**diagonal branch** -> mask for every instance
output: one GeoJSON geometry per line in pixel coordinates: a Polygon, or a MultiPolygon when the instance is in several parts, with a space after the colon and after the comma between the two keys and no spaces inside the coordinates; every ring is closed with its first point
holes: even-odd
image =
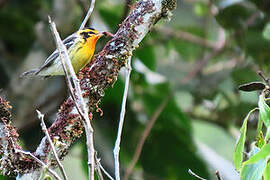
{"type": "Polygon", "coordinates": [[[168,103],[173,94],[174,93],[170,93],[161,103],[158,107],[156,111],[155,111],[153,115],[148,122],[144,130],[138,143],[136,147],[135,152],[130,163],[129,164],[127,169],[125,173],[124,180],[128,180],[137,162],[138,161],[142,151],[143,147],[144,144],[146,139],[149,135],[152,128],[158,118],[168,103]]]}
{"type": "Polygon", "coordinates": [[[43,130],[49,142],[52,149],[52,151],[55,157],[57,163],[59,167],[60,171],[61,172],[63,177],[64,177],[64,180],[68,180],[66,173],[62,164],[61,163],[56,151],[54,145],[54,143],[53,143],[51,138],[48,132],[46,125],[44,121],[44,113],[43,115],[40,111],[36,110],[38,114],[38,118],[40,119],[41,123],[42,130],[43,130]]]}
{"type": "MultiPolygon", "coordinates": [[[[79,74],[80,84],[84,101],[90,113],[94,112],[104,95],[104,92],[107,88],[112,87],[116,80],[120,69],[124,66],[128,58],[153,26],[162,18],[170,15],[172,10],[176,9],[176,0],[141,0],[137,2],[127,18],[122,23],[113,38],[104,46],[103,50],[96,55],[91,64],[84,68],[79,74]]],[[[62,105],[58,111],[57,116],[54,122],[48,130],[51,137],[58,136],[62,146],[56,147],[57,154],[60,159],[64,158],[73,142],[79,138],[84,133],[84,124],[74,101],[72,97],[69,97],[62,105]]],[[[27,172],[24,165],[26,162],[21,159],[21,161],[16,161],[16,159],[12,159],[10,164],[4,167],[7,172],[14,175],[20,174],[18,179],[22,179],[28,175],[38,176],[41,173],[42,169],[35,161],[31,160],[27,163],[27,172]]],[[[33,154],[39,159],[44,162],[47,162],[49,154],[51,150],[47,137],[45,136],[34,153],[33,154]]],[[[9,151],[11,157],[16,157],[13,151],[9,151]]],[[[2,126],[0,122],[0,130],[5,128],[7,126],[2,126]]],[[[2,145],[8,141],[4,139],[2,145]]],[[[14,138],[15,145],[18,139],[14,138]]],[[[6,159],[11,158],[5,156],[6,159]]]]}
{"type": "Polygon", "coordinates": [[[94,180],[94,169],[95,165],[94,156],[95,151],[94,149],[93,128],[92,128],[88,114],[88,110],[85,103],[83,99],[81,88],[79,82],[75,73],[71,62],[65,45],[63,43],[57,31],[55,23],[51,21],[50,16],[49,18],[49,22],[51,26],[51,27],[57,47],[62,64],[65,74],[69,90],[74,103],[75,103],[76,110],[77,110],[83,120],[84,127],[85,129],[87,142],[88,158],[88,160],[89,180],[94,180]]]}
{"type": "Polygon", "coordinates": [[[95,0],[91,0],[91,4],[89,9],[79,29],[79,30],[83,29],[87,23],[87,22],[91,15],[94,9],[95,4],[95,0]]]}

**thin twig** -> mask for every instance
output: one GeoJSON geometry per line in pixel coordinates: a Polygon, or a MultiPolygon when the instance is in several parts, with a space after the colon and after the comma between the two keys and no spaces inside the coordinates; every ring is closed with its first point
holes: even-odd
{"type": "Polygon", "coordinates": [[[60,171],[61,172],[63,177],[64,177],[64,180],[68,180],[65,170],[62,164],[61,163],[56,151],[56,150],[53,143],[48,131],[46,125],[44,121],[44,114],[43,114],[38,110],[35,111],[38,113],[38,118],[40,119],[41,123],[42,130],[43,130],[45,134],[52,149],[52,151],[55,157],[57,163],[59,167],[60,171]]]}
{"type": "Polygon", "coordinates": [[[83,29],[85,26],[92,13],[94,9],[95,4],[95,0],[91,0],[91,4],[89,9],[79,29],[79,30],[83,29]]]}
{"type": "Polygon", "coordinates": [[[111,176],[103,167],[100,162],[100,158],[97,157],[97,152],[95,155],[96,167],[99,177],[99,178],[103,179],[102,172],[100,171],[103,171],[106,176],[111,180],[114,180],[111,176]]]}
{"type": "Polygon", "coordinates": [[[188,171],[189,174],[200,180],[207,180],[203,178],[194,173],[190,168],[188,171]]]}
{"type": "Polygon", "coordinates": [[[99,180],[104,180],[101,170],[100,165],[99,167],[100,163],[100,160],[97,156],[97,151],[95,154],[95,166],[96,164],[95,169],[96,169],[99,180]]]}
{"type": "Polygon", "coordinates": [[[88,156],[88,164],[89,176],[89,180],[94,180],[94,169],[95,165],[94,158],[95,151],[94,148],[93,131],[88,114],[88,109],[87,109],[83,99],[79,81],[75,73],[68,54],[67,50],[62,41],[60,38],[59,34],[57,31],[55,23],[51,21],[50,17],[49,16],[49,21],[57,47],[62,64],[63,70],[64,70],[69,90],[73,99],[75,106],[78,112],[83,120],[84,128],[85,128],[87,144],[88,156]]]}
{"type": "Polygon", "coordinates": [[[130,76],[131,72],[131,57],[130,55],[127,61],[127,64],[125,81],[125,85],[123,97],[122,101],[122,105],[121,110],[119,124],[117,135],[117,137],[113,151],[114,155],[115,172],[115,176],[116,180],[120,180],[120,176],[119,159],[119,155],[121,139],[122,130],[124,122],[124,120],[126,109],[126,104],[128,92],[130,76]]]}
{"type": "Polygon", "coordinates": [[[124,177],[124,180],[128,180],[128,179],[134,168],[139,158],[142,151],[142,149],[146,139],[150,133],[151,130],[154,124],[168,103],[170,98],[172,97],[173,93],[170,93],[169,96],[167,96],[159,106],[150,119],[147,124],[136,147],[136,149],[132,159],[130,163],[129,164],[124,177]]]}
{"type": "Polygon", "coordinates": [[[220,30],[219,36],[220,42],[217,42],[217,47],[213,49],[211,53],[206,55],[203,59],[199,61],[195,64],[193,69],[188,74],[181,82],[184,84],[185,84],[195,77],[208,62],[212,59],[216,57],[222,53],[226,48],[229,43],[232,39],[232,36],[229,37],[228,40],[224,40],[223,37],[224,35],[222,31],[224,30],[220,30]]]}
{"type": "Polygon", "coordinates": [[[173,36],[175,38],[186,41],[196,44],[200,45],[201,46],[213,49],[217,48],[216,43],[212,42],[208,40],[192,34],[188,32],[182,31],[178,29],[178,30],[166,27],[158,27],[160,28],[155,28],[156,31],[161,33],[166,36],[173,36]]]}
{"type": "Polygon", "coordinates": [[[218,170],[216,170],[216,175],[218,179],[219,180],[223,180],[223,179],[220,174],[218,170]]]}
{"type": "MultiPolygon", "coordinates": [[[[180,82],[184,84],[185,84],[194,78],[205,66],[210,60],[216,57],[225,51],[226,48],[231,41],[235,39],[233,38],[238,35],[238,34],[242,32],[242,29],[238,30],[233,33],[231,33],[227,39],[227,40],[224,41],[223,39],[224,34],[225,33],[221,32],[225,30],[220,29],[219,37],[220,41],[219,39],[220,42],[217,43],[217,48],[213,49],[213,51],[209,54],[207,55],[195,65],[193,70],[180,82]]],[[[248,17],[243,26],[243,27],[248,28],[256,19],[259,15],[260,14],[258,11],[248,17]]]]}
{"type": "Polygon", "coordinates": [[[49,168],[46,164],[35,156],[30,152],[22,151],[24,150],[15,149],[15,153],[20,153],[31,156],[33,159],[41,165],[43,165],[41,166],[45,169],[46,168],[50,174],[54,176],[57,180],[61,180],[61,179],[57,173],[53,170],[49,168]]]}
{"type": "Polygon", "coordinates": [[[96,166],[96,169],[99,180],[104,180],[101,170],[102,169],[98,166],[96,166]]]}
{"type": "Polygon", "coordinates": [[[104,173],[110,180],[114,180],[114,179],[105,169],[100,163],[99,166],[104,173]]]}

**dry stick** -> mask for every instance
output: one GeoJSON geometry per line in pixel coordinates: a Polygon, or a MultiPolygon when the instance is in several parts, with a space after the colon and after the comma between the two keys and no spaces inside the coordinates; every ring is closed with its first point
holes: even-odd
{"type": "MultiPolygon", "coordinates": [[[[230,34],[231,35],[227,38],[229,39],[224,41],[219,45],[218,44],[218,48],[213,49],[213,50],[210,54],[206,56],[200,61],[196,64],[194,69],[189,73],[187,77],[184,78],[181,82],[181,83],[185,84],[195,77],[208,62],[209,60],[214,58],[220,54],[225,50],[227,46],[233,39],[233,37],[239,33],[241,33],[241,30],[242,29],[238,30],[234,33],[230,34]]],[[[252,24],[260,14],[260,12],[256,11],[258,12],[256,12],[248,17],[249,18],[245,21],[244,26],[246,28],[252,24]]]]}
{"type": "Polygon", "coordinates": [[[43,168],[46,168],[50,174],[51,173],[57,180],[61,180],[61,179],[56,172],[51,169],[42,161],[35,156],[30,152],[26,152],[22,150],[16,149],[15,148],[15,153],[18,153],[16,152],[31,156],[34,160],[43,166],[43,168]]]}
{"type": "Polygon", "coordinates": [[[189,174],[195,177],[200,180],[207,180],[203,178],[194,173],[190,168],[188,171],[189,174]]]}
{"type": "Polygon", "coordinates": [[[120,180],[120,176],[119,159],[119,153],[120,149],[121,137],[124,120],[126,109],[126,104],[128,92],[130,76],[131,72],[131,56],[128,57],[126,72],[125,82],[125,86],[124,91],[122,102],[121,112],[120,114],[119,125],[117,134],[117,138],[115,144],[113,152],[114,154],[115,173],[115,176],[116,180],[120,180]]]}
{"type": "Polygon", "coordinates": [[[98,164],[100,168],[104,173],[110,180],[114,180],[114,179],[105,169],[100,163],[101,162],[97,162],[100,164],[98,164]]]}
{"type": "Polygon", "coordinates": [[[197,64],[195,64],[195,66],[193,70],[189,73],[187,77],[184,78],[181,82],[181,83],[185,84],[195,77],[201,70],[209,61],[210,60],[214,58],[223,52],[228,44],[232,39],[232,35],[228,40],[224,41],[220,44],[218,48],[213,49],[213,51],[209,54],[204,57],[201,61],[197,62],[197,64]]]}
{"type": "Polygon", "coordinates": [[[218,179],[219,180],[223,180],[218,170],[216,170],[216,175],[218,179]]]}
{"type": "MultiPolygon", "coordinates": [[[[104,180],[101,170],[99,165],[97,165],[96,168],[97,173],[99,180],[104,180]]],[[[96,162],[96,164],[97,164],[97,163],[96,162]]]]}
{"type": "Polygon", "coordinates": [[[99,174],[101,171],[99,170],[102,170],[107,177],[112,180],[114,180],[111,176],[103,167],[100,162],[100,158],[97,157],[97,153],[95,153],[96,168],[99,174]]]}
{"type": "Polygon", "coordinates": [[[83,99],[79,82],[75,73],[69,57],[68,54],[67,50],[60,38],[59,34],[57,31],[56,26],[54,22],[51,22],[51,21],[49,16],[49,21],[57,46],[57,47],[62,64],[66,77],[69,89],[75,105],[78,112],[83,120],[84,128],[85,128],[87,144],[88,156],[88,162],[89,180],[94,180],[94,166],[95,168],[94,156],[95,152],[94,147],[93,133],[93,129],[90,122],[88,114],[88,109],[87,109],[83,99]],[[72,91],[74,90],[72,84],[74,85],[76,91],[72,91]],[[73,94],[76,92],[78,94],[73,94]]]}
{"type": "Polygon", "coordinates": [[[131,161],[129,164],[124,177],[124,180],[128,180],[128,179],[134,168],[139,158],[142,151],[142,149],[146,139],[148,136],[154,124],[158,118],[161,113],[168,103],[170,98],[172,97],[173,93],[170,93],[163,101],[159,106],[156,111],[155,111],[153,115],[148,122],[145,128],[137,145],[135,152],[131,161]]]}
{"type": "Polygon", "coordinates": [[[216,49],[217,46],[215,42],[212,42],[208,40],[192,34],[191,33],[179,30],[172,29],[172,28],[165,27],[161,27],[159,28],[155,28],[156,31],[161,33],[167,36],[173,36],[175,38],[186,41],[202,46],[213,49],[216,49]]]}
{"type": "Polygon", "coordinates": [[[91,4],[89,9],[79,29],[79,30],[83,29],[85,26],[92,13],[94,9],[95,4],[95,0],[91,0],[91,4]]]}
{"type": "Polygon", "coordinates": [[[43,114],[38,110],[35,111],[38,113],[38,118],[40,119],[41,123],[42,130],[43,130],[45,134],[52,149],[52,151],[55,157],[57,163],[59,167],[60,171],[61,172],[63,177],[64,177],[64,180],[68,180],[66,173],[62,164],[61,163],[56,151],[56,150],[53,143],[48,131],[46,125],[44,121],[44,114],[43,114]]]}
{"type": "Polygon", "coordinates": [[[97,151],[95,154],[95,166],[96,164],[95,169],[96,169],[99,180],[104,180],[101,170],[100,165],[99,167],[100,163],[100,160],[97,156],[97,151]]]}

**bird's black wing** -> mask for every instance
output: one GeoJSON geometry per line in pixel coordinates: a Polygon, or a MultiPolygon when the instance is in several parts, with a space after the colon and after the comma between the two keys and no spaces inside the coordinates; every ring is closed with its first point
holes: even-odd
{"type": "MultiPolygon", "coordinates": [[[[37,70],[35,74],[37,74],[45,68],[50,66],[54,61],[54,60],[58,58],[59,54],[58,50],[55,50],[45,61],[43,65],[37,70]]],[[[74,44],[77,37],[76,38],[76,34],[73,34],[69,36],[63,41],[63,43],[66,47],[68,49],[74,44]]]]}

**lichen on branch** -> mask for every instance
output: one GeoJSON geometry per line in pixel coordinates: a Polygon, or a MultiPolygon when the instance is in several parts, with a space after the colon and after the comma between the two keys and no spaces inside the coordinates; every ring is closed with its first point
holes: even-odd
{"type": "Polygon", "coordinates": [[[11,115],[10,111],[11,107],[8,101],[6,101],[0,97],[0,153],[1,157],[0,166],[0,170],[1,174],[5,175],[14,176],[18,174],[19,173],[29,173],[35,168],[39,167],[32,159],[20,153],[16,153],[16,149],[21,149],[21,146],[19,146],[18,139],[19,136],[14,126],[11,125],[11,115]]]}
{"type": "MultiPolygon", "coordinates": [[[[139,0],[136,4],[126,19],[122,23],[114,36],[94,58],[91,64],[84,68],[79,74],[80,83],[84,99],[88,107],[90,113],[89,116],[92,120],[92,114],[96,109],[101,101],[106,89],[113,86],[118,76],[119,70],[124,67],[129,57],[152,27],[162,18],[170,16],[172,10],[176,8],[176,0],[139,0]]],[[[57,136],[59,142],[63,145],[56,147],[59,158],[63,158],[67,154],[71,144],[83,134],[83,125],[74,103],[70,96],[61,106],[57,114],[57,116],[54,122],[48,130],[52,139],[57,136]]],[[[46,137],[44,137],[34,154],[36,156],[40,159],[45,162],[51,161],[48,157],[49,152],[51,151],[50,146],[46,137]]],[[[35,162],[31,161],[28,166],[29,170],[28,172],[17,171],[14,169],[15,174],[20,173],[23,180],[24,173],[30,173],[25,175],[29,178],[29,174],[34,176],[39,174],[41,168],[35,162]]],[[[1,124],[1,133],[3,130],[3,124],[1,124]]],[[[14,139],[15,142],[17,143],[17,139],[14,139]]],[[[13,152],[8,152],[12,154],[13,152]]]]}

